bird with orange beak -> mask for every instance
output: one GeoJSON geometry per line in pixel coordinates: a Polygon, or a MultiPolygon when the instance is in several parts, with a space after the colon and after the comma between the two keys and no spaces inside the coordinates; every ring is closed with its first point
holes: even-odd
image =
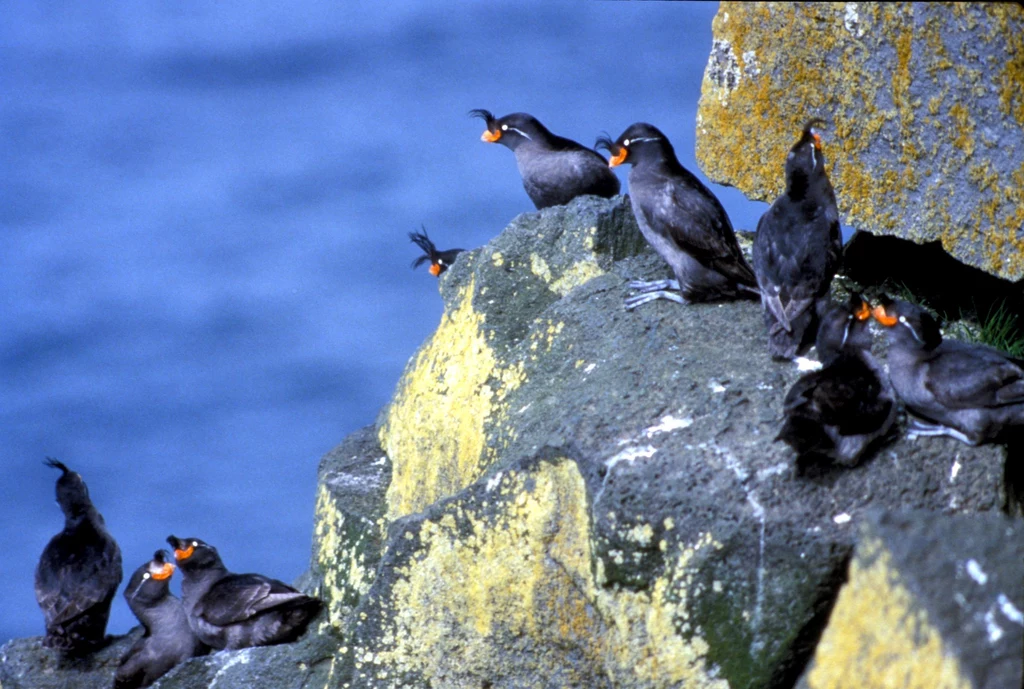
{"type": "Polygon", "coordinates": [[[640,229],[647,241],[672,269],[675,279],[646,282],[634,281],[629,287],[640,292],[626,300],[626,307],[631,309],[660,297],[681,303],[757,298],[756,279],[739,246],[731,223],[721,203],[703,183],[680,164],[668,139],[660,130],[647,123],[634,123],[614,141],[605,135],[599,138],[595,147],[607,149],[611,156],[608,164],[611,168],[628,162],[632,167],[629,174],[629,192],[633,211],[640,229]]]}
{"type": "Polygon", "coordinates": [[[425,227],[421,233],[409,233],[410,240],[418,246],[424,253],[413,261],[412,267],[415,268],[426,262],[430,262],[429,271],[431,275],[438,277],[450,267],[457,256],[463,249],[452,249],[439,251],[427,235],[425,227]]]}
{"type": "Polygon", "coordinates": [[[620,192],[619,180],[599,154],[572,140],[553,134],[533,116],[525,113],[513,113],[497,119],[486,109],[471,110],[470,115],[484,120],[486,127],[480,139],[485,142],[502,144],[514,153],[525,190],[537,209],[564,204],[579,196],[591,194],[609,199],[620,192]]]}
{"type": "Polygon", "coordinates": [[[785,421],[776,439],[784,441],[796,451],[798,472],[824,459],[844,466],[855,466],[868,450],[888,435],[896,416],[896,395],[883,369],[870,353],[872,338],[868,327],[872,312],[868,303],[857,294],[851,294],[846,304],[833,306],[824,315],[817,334],[816,348],[824,368],[806,374],[796,381],[784,398],[783,407],[785,421]]]}
{"type": "Polygon", "coordinates": [[[145,629],[145,635],[136,641],[122,660],[115,675],[114,689],[134,689],[148,686],[178,664],[194,656],[204,654],[207,649],[193,633],[180,600],[170,593],[169,586],[175,567],[166,551],[158,550],[151,561],[144,563],[133,573],[124,592],[124,596],[130,608],[145,629]]]}
{"type": "Polygon", "coordinates": [[[197,538],[179,538],[172,535],[166,540],[173,547],[177,564],[182,573],[182,600],[192,630],[202,642],[214,649],[236,649],[294,641],[322,608],[321,601],[306,595],[280,581],[258,574],[234,574],[225,567],[215,547],[197,538]]]}
{"type": "Polygon", "coordinates": [[[799,139],[788,154],[785,166],[786,188],[759,221],[753,247],[753,263],[761,295],[770,353],[775,359],[792,359],[805,351],[814,343],[820,317],[828,305],[831,282],[841,263],[842,241],[835,193],[826,173],[820,134],[816,128],[822,121],[814,119],[806,124],[799,139]]]}
{"type": "Polygon", "coordinates": [[[1024,361],[985,345],[943,338],[939,322],[921,307],[908,302],[883,299],[873,312],[875,319],[886,328],[890,344],[887,356],[892,384],[913,418],[907,434],[912,437],[946,435],[971,445],[976,445],[1024,431],[1024,361]]]}

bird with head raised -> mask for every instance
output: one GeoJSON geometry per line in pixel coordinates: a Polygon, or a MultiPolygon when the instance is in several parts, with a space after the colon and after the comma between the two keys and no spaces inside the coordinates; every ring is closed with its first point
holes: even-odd
{"type": "Polygon", "coordinates": [[[629,175],[629,192],[634,215],[646,240],[673,270],[675,280],[630,283],[630,287],[641,292],[625,301],[628,309],[659,298],[685,303],[757,297],[756,279],[739,246],[731,223],[721,203],[703,183],[680,164],[668,139],[660,130],[647,123],[634,123],[614,141],[604,135],[597,140],[596,147],[606,149],[610,154],[609,166],[614,167],[626,163],[633,165],[629,175]]]}
{"type": "Polygon", "coordinates": [[[152,559],[137,568],[130,578],[123,594],[130,608],[145,629],[144,635],[136,641],[122,659],[115,675],[114,689],[134,689],[148,686],[181,662],[206,652],[206,648],[193,633],[180,600],[170,593],[169,584],[175,568],[167,551],[157,550],[152,559]]]}
{"type": "Polygon", "coordinates": [[[895,394],[885,372],[870,353],[872,338],[868,327],[872,312],[868,303],[858,294],[851,294],[847,304],[830,307],[822,318],[816,340],[816,346],[823,368],[800,377],[789,390],[783,402],[784,423],[776,439],[784,441],[796,451],[798,471],[821,458],[846,466],[856,465],[867,450],[889,434],[896,416],[895,394]]]}
{"type": "Polygon", "coordinates": [[[875,319],[888,330],[889,346],[887,357],[892,385],[913,417],[908,436],[947,435],[973,446],[1024,432],[1024,361],[985,345],[944,338],[938,321],[920,306],[904,301],[895,301],[883,298],[873,312],[875,319]]]}
{"type": "Polygon", "coordinates": [[[87,653],[103,645],[112,600],[123,576],[120,548],[107,530],[102,516],[92,503],[87,487],[81,476],[56,459],[48,458],[45,464],[62,472],[56,483],[56,496],[65,518],[64,529],[52,538],[43,550],[35,572],[35,594],[45,620],[46,633],[43,645],[75,655],[87,653]]]}
{"type": "Polygon", "coordinates": [[[182,539],[172,535],[167,538],[183,576],[182,601],[193,631],[203,643],[215,649],[235,649],[284,643],[295,640],[322,608],[321,601],[306,595],[280,581],[258,574],[234,574],[225,567],[215,547],[197,538],[182,539]]]}
{"type": "Polygon", "coordinates": [[[817,128],[822,122],[814,118],[806,124],[799,139],[788,154],[785,166],[786,188],[759,220],[753,246],[753,264],[761,294],[765,322],[768,330],[768,346],[773,359],[791,359],[802,353],[814,343],[820,317],[828,304],[831,282],[841,263],[842,241],[835,193],[826,173],[820,133],[817,128]]]}
{"type": "Polygon", "coordinates": [[[424,253],[416,258],[411,266],[415,268],[424,263],[429,262],[429,273],[437,278],[450,267],[459,253],[464,252],[460,248],[439,251],[427,235],[426,229],[422,227],[422,232],[418,233],[413,232],[409,233],[410,240],[418,246],[424,253]]]}
{"type": "Polygon", "coordinates": [[[514,153],[525,190],[537,209],[564,204],[579,196],[590,195],[611,198],[619,193],[620,185],[618,178],[608,167],[606,161],[597,153],[572,140],[553,134],[533,116],[525,113],[513,113],[496,119],[488,110],[474,109],[469,114],[484,120],[486,128],[481,137],[484,142],[502,144],[514,153]]]}

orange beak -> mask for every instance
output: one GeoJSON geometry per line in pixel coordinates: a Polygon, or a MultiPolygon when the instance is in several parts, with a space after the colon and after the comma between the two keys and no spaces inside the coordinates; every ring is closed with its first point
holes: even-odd
{"type": "Polygon", "coordinates": [[[189,545],[187,549],[182,550],[176,548],[174,552],[176,560],[180,561],[187,559],[192,556],[194,550],[194,546],[189,545]]]}
{"type": "Polygon", "coordinates": [[[429,272],[431,275],[436,277],[440,275],[442,269],[440,263],[432,263],[429,268],[429,272]]]}
{"type": "Polygon", "coordinates": [[[625,147],[621,147],[619,151],[609,159],[609,167],[615,167],[620,165],[626,160],[628,155],[628,151],[625,147]]]}
{"type": "Polygon", "coordinates": [[[889,327],[894,326],[898,321],[898,317],[888,315],[883,306],[879,305],[874,308],[872,312],[875,319],[884,326],[889,327]]]}
{"type": "Polygon", "coordinates": [[[502,135],[500,130],[496,130],[493,132],[489,130],[485,130],[481,136],[481,140],[488,143],[494,143],[500,140],[502,135]]]}
{"type": "Polygon", "coordinates": [[[822,147],[821,137],[817,132],[812,132],[812,136],[814,140],[814,148],[820,151],[822,147]]]}
{"type": "Polygon", "coordinates": [[[856,310],[854,314],[855,318],[859,321],[864,321],[871,317],[872,313],[871,307],[866,301],[862,301],[861,306],[856,310]]]}
{"type": "Polygon", "coordinates": [[[160,569],[156,571],[150,571],[152,578],[158,580],[165,580],[171,577],[175,568],[173,564],[169,563],[164,563],[160,569]]]}

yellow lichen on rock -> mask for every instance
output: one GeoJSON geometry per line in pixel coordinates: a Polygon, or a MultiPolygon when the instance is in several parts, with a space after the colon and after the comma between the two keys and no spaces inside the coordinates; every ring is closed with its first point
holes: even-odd
{"type": "Polygon", "coordinates": [[[692,688],[728,689],[728,683],[706,674],[707,645],[697,634],[684,639],[677,628],[687,623],[687,567],[702,549],[717,547],[710,535],[699,536],[647,591],[622,591],[598,585],[600,574],[592,566],[589,506],[585,482],[573,460],[544,461],[530,471],[506,471],[486,486],[500,504],[496,510],[461,502],[449,506],[443,515],[418,525],[419,551],[400,568],[386,605],[390,612],[385,640],[390,648],[378,651],[361,670],[373,674],[372,666],[392,668],[401,673],[410,672],[437,686],[453,681],[453,675],[487,677],[508,664],[526,663],[543,678],[557,670],[566,686],[583,686],[587,677],[572,674],[600,668],[611,685],[645,687],[683,684],[692,688]],[[507,645],[513,639],[525,639],[551,651],[510,655],[507,645]],[[574,649],[588,659],[578,670],[564,667],[566,648],[574,649]]]}
{"type": "Polygon", "coordinates": [[[322,481],[318,488],[314,516],[314,543],[316,547],[316,560],[323,575],[321,597],[327,604],[327,623],[340,630],[351,605],[367,592],[372,581],[372,572],[368,570],[365,560],[365,553],[361,547],[368,536],[368,530],[376,527],[372,525],[359,525],[353,529],[346,529],[346,516],[337,507],[328,487],[322,481]],[[351,533],[354,540],[348,543],[347,533],[351,533]]]}
{"type": "Polygon", "coordinates": [[[379,440],[393,465],[392,480],[387,492],[388,521],[421,510],[440,499],[451,495],[475,481],[487,467],[491,451],[486,445],[485,424],[497,410],[507,393],[523,382],[521,365],[504,365],[498,361],[483,331],[484,317],[473,308],[473,284],[471,280],[455,300],[456,306],[447,309],[438,328],[408,366],[380,428],[379,440]]]}
{"type": "Polygon", "coordinates": [[[816,649],[813,664],[807,676],[809,689],[860,689],[864,687],[900,687],[904,689],[971,689],[972,683],[962,675],[957,658],[945,648],[940,633],[929,621],[927,613],[915,602],[913,595],[900,580],[900,575],[892,568],[890,554],[876,537],[866,537],[858,546],[858,554],[851,563],[848,582],[841,590],[827,627],[816,649]]]}
{"type": "Polygon", "coordinates": [[[556,277],[552,270],[544,259],[535,253],[530,255],[531,269],[532,273],[543,280],[551,290],[560,296],[565,296],[568,292],[590,280],[606,273],[593,257],[574,262],[566,268],[556,277]]]}
{"type": "Polygon", "coordinates": [[[1012,146],[1024,133],[1024,8],[1013,4],[983,3],[964,5],[917,3],[722,3],[713,24],[714,44],[704,77],[697,119],[696,157],[704,172],[715,181],[737,187],[751,198],[770,202],[783,190],[786,154],[811,116],[824,118],[828,125],[824,149],[843,222],[859,229],[923,242],[938,240],[955,258],[1013,281],[1024,277],[1024,230],[1012,196],[1020,190],[1010,178],[1021,157],[1012,146]],[[999,173],[994,184],[982,189],[975,185],[969,170],[978,165],[992,165],[999,173]],[[937,183],[941,194],[922,193],[937,183]]]}

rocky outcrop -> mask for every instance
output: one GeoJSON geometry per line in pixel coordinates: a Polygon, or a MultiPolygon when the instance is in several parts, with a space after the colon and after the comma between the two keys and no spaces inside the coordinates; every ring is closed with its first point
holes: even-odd
{"type": "MultiPolygon", "coordinates": [[[[928,677],[938,649],[955,655],[996,648],[985,663],[1010,678],[1021,666],[1004,659],[1017,640],[1012,611],[1024,608],[1018,541],[1024,526],[999,515],[1018,490],[1004,446],[969,448],[949,439],[894,440],[853,470],[819,466],[798,475],[789,447],[775,441],[784,394],[799,372],[768,357],[759,304],[752,302],[683,306],[665,302],[625,311],[628,279],[664,277],[668,269],[641,241],[625,197],[608,200],[589,198],[519,217],[486,247],[463,254],[439,282],[445,309],[440,326],[415,354],[377,423],[351,435],[320,462],[311,570],[302,587],[323,597],[327,609],[297,644],[213,654],[181,665],[155,685],[163,689],[203,686],[232,687],[705,687],[719,689],[845,686],[824,669],[841,662],[855,678],[889,637],[872,642],[857,625],[865,606],[877,613],[876,627],[926,611],[937,642],[912,638],[894,651],[910,673],[928,677]],[[949,563],[972,558],[994,583],[979,595],[949,563]],[[969,626],[992,611],[1007,641],[985,647],[989,627],[969,626]],[[954,592],[955,606],[940,605],[942,585],[954,592]],[[991,594],[1003,594],[1010,607],[993,608],[991,594]],[[968,524],[950,515],[989,515],[968,524]]],[[[0,688],[56,687],[68,679],[34,639],[4,646],[0,688]]],[[[90,664],[86,687],[108,685],[126,638],[90,664]]],[[[952,686],[982,687],[968,661],[958,661],[952,686]]]]}
{"type": "Polygon", "coordinates": [[[805,120],[817,115],[828,122],[825,151],[844,223],[861,230],[924,242],[937,241],[958,260],[1012,281],[1024,279],[1024,123],[1024,7],[1017,3],[722,3],[713,25],[714,43],[702,87],[697,130],[697,157],[705,174],[715,181],[737,187],[749,197],[771,202],[783,188],[783,163],[805,120]]]}
{"type": "Polygon", "coordinates": [[[909,688],[969,687],[975,689],[999,689],[1023,686],[1024,628],[1024,532],[1021,522],[992,514],[946,518],[927,513],[873,514],[861,524],[859,540],[849,571],[849,580],[842,590],[810,666],[799,685],[800,689],[830,689],[899,686],[909,688]]]}
{"type": "Polygon", "coordinates": [[[781,687],[794,685],[812,651],[844,578],[862,517],[872,509],[919,509],[938,514],[998,512],[1006,503],[1006,451],[998,445],[971,449],[946,439],[897,440],[856,470],[823,470],[796,477],[789,449],[773,441],[781,419],[781,398],[799,373],[768,358],[758,304],[750,303],[691,306],[656,304],[628,313],[622,307],[627,278],[660,277],[667,270],[651,252],[634,257],[636,231],[624,200],[585,200],[521,217],[486,247],[463,255],[440,282],[447,309],[438,330],[411,360],[390,406],[381,413],[377,445],[368,429],[360,432],[349,466],[363,478],[335,480],[379,501],[356,510],[374,544],[386,529],[383,552],[374,573],[357,562],[359,531],[348,531],[344,492],[328,498],[318,513],[318,566],[336,581],[324,589],[346,641],[335,665],[341,686],[781,687]],[[332,561],[325,543],[336,543],[338,558],[332,561]],[[347,613],[354,592],[361,592],[355,610],[347,613]]]}

